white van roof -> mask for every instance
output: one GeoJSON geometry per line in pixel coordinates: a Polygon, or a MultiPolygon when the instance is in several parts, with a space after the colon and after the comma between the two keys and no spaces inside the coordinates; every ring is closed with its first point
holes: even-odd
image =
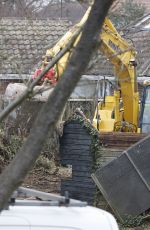
{"type": "Polygon", "coordinates": [[[100,230],[98,229],[107,230],[119,230],[115,219],[110,213],[94,207],[88,206],[86,202],[70,199],[66,193],[65,197],[54,194],[45,193],[36,190],[19,187],[17,191],[13,194],[10,200],[6,209],[2,210],[0,217],[0,230],[63,230],[100,230]],[[31,198],[23,200],[23,196],[20,200],[15,198],[21,195],[26,197],[29,196],[31,198]]]}
{"type": "Polygon", "coordinates": [[[15,201],[17,205],[13,206],[10,206],[8,210],[3,210],[0,216],[0,230],[8,230],[12,229],[25,230],[29,229],[42,230],[46,229],[47,230],[55,230],[59,229],[64,230],[76,229],[85,230],[97,230],[101,229],[106,230],[118,230],[116,222],[113,216],[107,212],[93,207],[88,206],[78,207],[69,207],[61,206],[63,207],[55,206],[33,206],[33,201],[32,201],[32,206],[28,205],[27,207],[26,204],[27,202],[30,203],[29,201],[21,201],[24,205],[19,206],[19,201],[15,201]]]}

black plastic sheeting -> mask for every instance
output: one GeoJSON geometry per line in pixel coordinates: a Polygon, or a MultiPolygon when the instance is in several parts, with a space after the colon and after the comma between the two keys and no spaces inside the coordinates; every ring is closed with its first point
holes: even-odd
{"type": "Polygon", "coordinates": [[[66,190],[67,192],[68,190],[70,198],[77,199],[83,201],[85,201],[92,205],[94,202],[94,200],[96,192],[96,186],[94,182],[91,177],[91,174],[93,170],[93,157],[91,151],[91,136],[89,135],[84,127],[76,121],[70,121],[69,123],[65,124],[63,132],[63,135],[60,141],[60,156],[61,164],[66,166],[68,165],[72,166],[72,178],[64,179],[66,180],[61,180],[61,194],[64,195],[66,190]]]}

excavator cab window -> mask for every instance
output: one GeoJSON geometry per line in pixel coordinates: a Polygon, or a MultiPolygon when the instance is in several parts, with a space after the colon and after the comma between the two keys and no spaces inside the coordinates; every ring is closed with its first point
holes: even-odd
{"type": "Polygon", "coordinates": [[[141,131],[142,133],[146,133],[150,132],[150,118],[149,120],[150,114],[150,85],[148,85],[144,87],[143,94],[141,102],[141,108],[140,121],[140,125],[141,131]]]}

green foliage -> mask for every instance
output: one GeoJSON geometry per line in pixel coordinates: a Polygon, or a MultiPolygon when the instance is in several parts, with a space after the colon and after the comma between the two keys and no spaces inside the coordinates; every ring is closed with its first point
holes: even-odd
{"type": "MultiPolygon", "coordinates": [[[[0,129],[0,173],[4,167],[10,162],[18,151],[20,147],[21,147],[23,143],[23,139],[20,137],[16,135],[13,135],[9,136],[9,138],[5,136],[5,131],[4,133],[3,129],[0,129]]],[[[55,167],[53,159],[51,160],[48,158],[52,158],[49,146],[48,139],[44,147],[40,156],[37,160],[35,166],[35,168],[39,168],[40,169],[42,168],[46,170],[49,170],[55,167]]]]}
{"type": "Polygon", "coordinates": [[[8,140],[5,135],[5,134],[1,129],[0,132],[0,148],[1,158],[3,155],[4,161],[8,161],[8,162],[13,158],[15,154],[18,150],[22,144],[22,139],[19,137],[15,135],[12,135],[8,140]]]}
{"type": "Polygon", "coordinates": [[[80,108],[82,110],[86,117],[92,120],[94,115],[95,109],[95,107],[93,101],[92,102],[90,101],[68,101],[66,105],[66,107],[63,119],[66,121],[67,120],[71,118],[69,117],[73,116],[71,115],[75,113],[76,109],[76,108],[80,108]]]}
{"type": "Polygon", "coordinates": [[[137,20],[139,18],[143,16],[145,12],[145,8],[144,5],[136,3],[135,2],[134,0],[125,0],[125,1],[121,3],[120,7],[114,12],[110,15],[110,17],[111,19],[118,28],[121,28],[126,26],[137,20]]]}
{"type": "Polygon", "coordinates": [[[12,160],[15,154],[18,150],[22,144],[22,139],[15,135],[12,135],[12,136],[8,138],[6,137],[4,132],[3,129],[0,129],[0,174],[1,172],[6,165],[12,160]]]}
{"type": "Polygon", "coordinates": [[[131,217],[133,216],[127,216],[125,217],[124,218],[124,219],[122,223],[122,226],[125,227],[135,227],[140,226],[143,222],[143,217],[141,216],[131,217]]]}
{"type": "Polygon", "coordinates": [[[40,155],[35,164],[35,167],[33,168],[38,168],[39,169],[43,168],[45,170],[50,170],[55,168],[54,161],[48,159],[46,156],[40,155]]]}

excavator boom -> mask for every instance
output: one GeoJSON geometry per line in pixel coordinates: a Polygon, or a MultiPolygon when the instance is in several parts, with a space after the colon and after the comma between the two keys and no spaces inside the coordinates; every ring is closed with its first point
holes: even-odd
{"type": "Polygon", "coordinates": [[[135,59],[136,53],[133,47],[126,42],[120,35],[115,28],[112,23],[108,18],[106,18],[103,27],[102,32],[100,35],[101,42],[101,46],[100,49],[114,66],[114,70],[116,78],[118,85],[116,86],[116,90],[114,94],[115,100],[115,122],[117,122],[121,121],[119,114],[119,106],[117,102],[117,98],[122,98],[123,106],[124,111],[122,120],[129,123],[134,124],[137,128],[138,126],[139,102],[138,83],[137,85],[136,73],[135,68],[136,70],[136,63],[135,59]]]}

